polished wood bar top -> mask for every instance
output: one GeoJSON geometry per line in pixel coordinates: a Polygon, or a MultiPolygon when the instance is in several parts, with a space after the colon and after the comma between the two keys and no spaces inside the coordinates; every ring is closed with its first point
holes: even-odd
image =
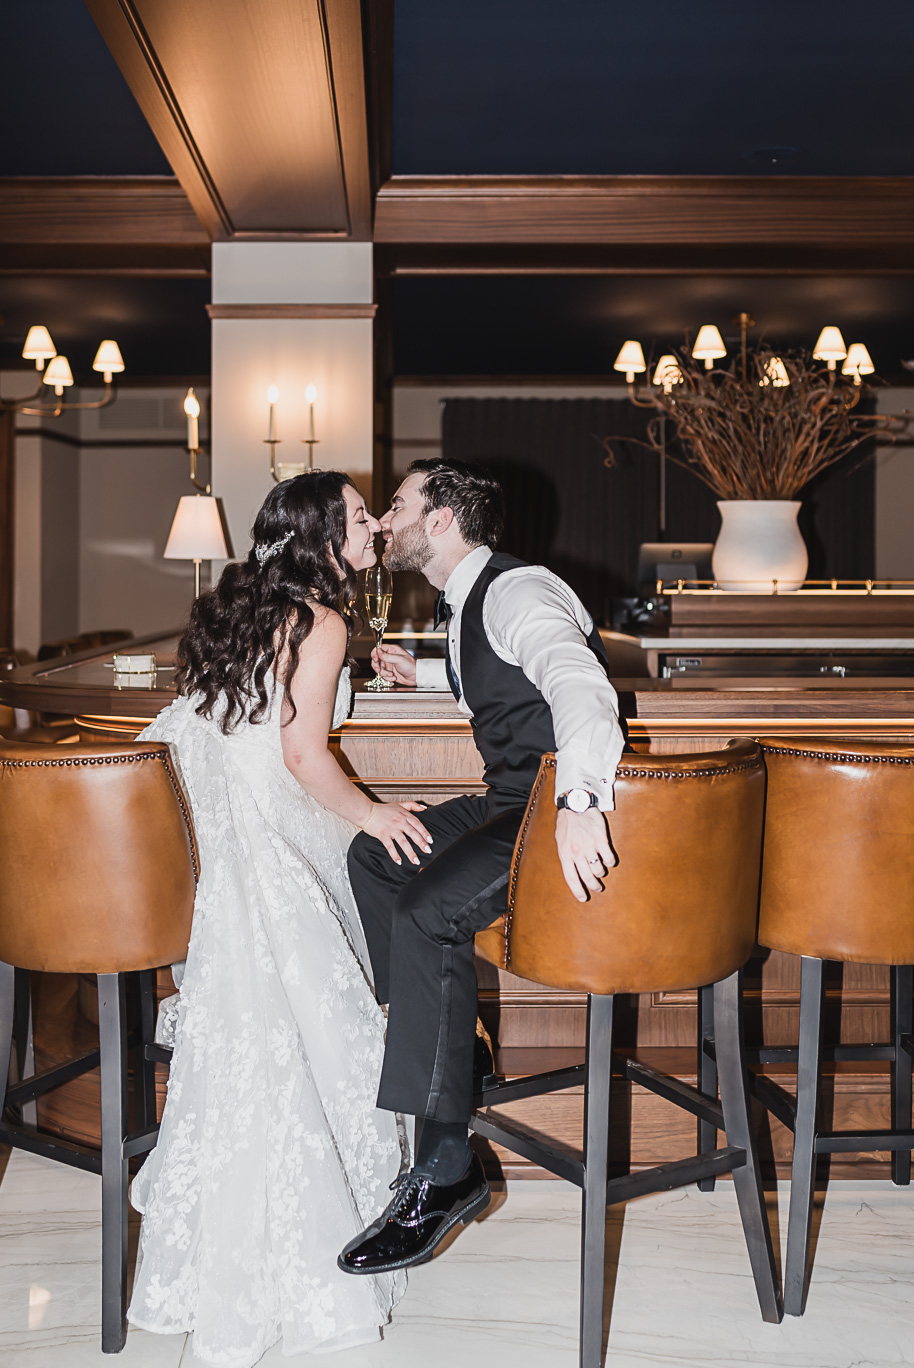
{"type": "MultiPolygon", "coordinates": [[[[682,677],[618,679],[614,679],[623,714],[632,722],[649,724],[702,721],[729,725],[780,719],[791,724],[801,721],[854,719],[914,726],[914,682],[896,678],[739,679],[682,677]]],[[[114,679],[112,647],[25,666],[0,678],[0,704],[40,712],[149,721],[174,698],[173,672],[178,633],[130,640],[130,652],[154,652],[159,666],[155,686],[114,679]]],[[[387,731],[393,724],[430,723],[435,731],[443,727],[469,733],[469,725],[449,693],[396,688],[384,693],[367,692],[363,681],[355,680],[353,714],[343,728],[356,730],[373,725],[387,731]]]]}

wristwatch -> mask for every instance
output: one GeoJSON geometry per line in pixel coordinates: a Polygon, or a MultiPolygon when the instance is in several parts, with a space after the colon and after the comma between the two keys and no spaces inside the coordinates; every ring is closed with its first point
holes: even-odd
{"type": "Polygon", "coordinates": [[[577,813],[582,813],[590,808],[598,807],[599,800],[596,794],[584,788],[573,788],[558,796],[555,804],[558,809],[567,809],[577,813]]]}

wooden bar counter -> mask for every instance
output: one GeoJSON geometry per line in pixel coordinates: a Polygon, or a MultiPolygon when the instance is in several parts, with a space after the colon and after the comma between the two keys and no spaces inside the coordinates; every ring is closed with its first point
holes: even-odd
{"type": "MultiPolygon", "coordinates": [[[[714,749],[739,736],[794,736],[914,741],[914,678],[853,679],[826,677],[820,679],[614,679],[636,751],[677,752],[714,749]]],[[[381,799],[415,797],[432,804],[459,793],[482,792],[482,764],[469,727],[450,695],[401,689],[375,695],[356,682],[352,715],[330,738],[344,768],[381,799]]],[[[0,681],[0,704],[75,717],[84,740],[130,740],[173,698],[172,675],[175,637],[130,642],[130,651],[155,651],[159,667],[154,686],[114,681],[109,650],[19,669],[0,681]]],[[[579,1059],[583,1044],[585,1001],[580,995],[551,990],[479,964],[481,1013],[497,1044],[500,1067],[513,1075],[579,1059]]],[[[624,1047],[694,1080],[696,995],[684,992],[647,995],[627,1003],[621,1013],[624,1047]]],[[[761,951],[746,970],[748,1035],[774,1045],[795,1042],[798,1028],[799,961],[761,951]]],[[[888,1038],[889,972],[878,966],[849,965],[836,969],[828,989],[832,1018],[828,1027],[849,1044],[888,1038]]],[[[632,1141],[628,1158],[637,1165],[678,1158],[693,1150],[693,1126],[681,1113],[636,1088],[631,1095],[632,1141]]],[[[833,1079],[834,1126],[888,1126],[888,1066],[834,1065],[833,1079]]],[[[581,1098],[572,1092],[513,1106],[512,1113],[571,1141],[580,1123],[581,1098]]],[[[57,1000],[37,1027],[39,1044],[50,1059],[60,1043],[47,1035],[76,1029],[71,1008],[57,1000]]],[[[885,1172],[884,1155],[846,1155],[832,1159],[834,1176],[873,1176],[885,1172]]],[[[73,1091],[47,1119],[76,1135],[90,1123],[67,1121],[66,1105],[78,1106],[73,1091]]],[[[791,1149],[788,1135],[771,1122],[771,1152],[780,1165],[791,1149]]],[[[504,1169],[514,1175],[537,1176],[525,1163],[505,1159],[504,1169]]],[[[77,1108],[88,1116],[84,1097],[77,1108]]]]}

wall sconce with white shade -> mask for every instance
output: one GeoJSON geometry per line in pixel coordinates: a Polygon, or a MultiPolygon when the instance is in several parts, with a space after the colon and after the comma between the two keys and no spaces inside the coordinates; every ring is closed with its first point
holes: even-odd
{"type": "Polygon", "coordinates": [[[818,339],[813,350],[814,359],[826,361],[828,370],[835,370],[837,361],[845,359],[848,353],[843,337],[839,329],[834,326],[826,326],[821,331],[818,339]]]}
{"type": "Polygon", "coordinates": [[[227,558],[229,554],[217,501],[214,497],[198,495],[181,496],[175,515],[163,555],[168,559],[192,560],[194,564],[195,599],[201,595],[201,561],[227,558]]]}
{"type": "Polygon", "coordinates": [[[770,385],[774,388],[784,388],[790,386],[790,378],[783,360],[778,357],[771,357],[764,368],[762,377],[759,381],[759,386],[764,388],[770,385]]]}
{"type": "Polygon", "coordinates": [[[652,380],[652,384],[663,389],[664,393],[668,394],[672,392],[672,387],[677,384],[683,383],[683,376],[676,357],[672,354],[664,354],[660,358],[655,369],[652,380]]]}
{"type": "Polygon", "coordinates": [[[40,371],[44,369],[45,361],[50,360],[57,355],[55,346],[46,327],[38,325],[32,325],[29,329],[22,353],[24,359],[35,361],[36,369],[40,371]]]}
{"type": "Polygon", "coordinates": [[[43,383],[53,387],[56,396],[62,396],[64,388],[73,386],[74,382],[68,360],[65,356],[55,355],[51,360],[44,372],[42,378],[43,383]]]}
{"type": "Polygon", "coordinates": [[[841,370],[842,375],[853,375],[855,387],[862,384],[861,376],[874,373],[874,366],[868,350],[863,343],[852,343],[848,351],[841,370]]]}
{"type": "Polygon", "coordinates": [[[125,366],[118,346],[115,341],[108,339],[100,344],[93,362],[93,370],[102,373],[104,382],[110,386],[114,373],[123,373],[125,366]]]}
{"type": "Polygon", "coordinates": [[[727,353],[719,329],[713,325],[703,325],[700,329],[691,353],[696,360],[703,360],[705,369],[712,370],[714,360],[724,358],[727,353]]]}
{"type": "Polygon", "coordinates": [[[114,401],[113,374],[124,372],[125,366],[117,343],[111,339],[103,340],[96,353],[92,369],[103,374],[106,395],[100,400],[88,402],[62,402],[63,390],[75,384],[67,357],[58,354],[48,329],[42,325],[33,325],[29,327],[22,353],[24,359],[34,361],[37,370],[43,373],[36,393],[18,399],[0,400],[0,412],[9,411],[40,417],[59,417],[64,411],[98,409],[107,406],[114,401]],[[48,392],[42,389],[42,383],[54,388],[55,401],[52,407],[41,402],[48,392]]]}
{"type": "Polygon", "coordinates": [[[624,372],[626,376],[626,382],[630,385],[634,383],[635,375],[645,372],[647,368],[640,342],[630,340],[625,342],[617,356],[613,366],[614,370],[624,372]]]}

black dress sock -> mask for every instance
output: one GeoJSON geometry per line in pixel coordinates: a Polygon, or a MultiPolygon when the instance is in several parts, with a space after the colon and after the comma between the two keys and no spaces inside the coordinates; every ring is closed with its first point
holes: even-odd
{"type": "Polygon", "coordinates": [[[423,1118],[421,1122],[421,1130],[417,1146],[413,1173],[428,1178],[437,1184],[448,1185],[457,1182],[467,1169],[472,1156],[469,1144],[468,1126],[464,1123],[441,1122],[431,1118],[423,1118]]]}

